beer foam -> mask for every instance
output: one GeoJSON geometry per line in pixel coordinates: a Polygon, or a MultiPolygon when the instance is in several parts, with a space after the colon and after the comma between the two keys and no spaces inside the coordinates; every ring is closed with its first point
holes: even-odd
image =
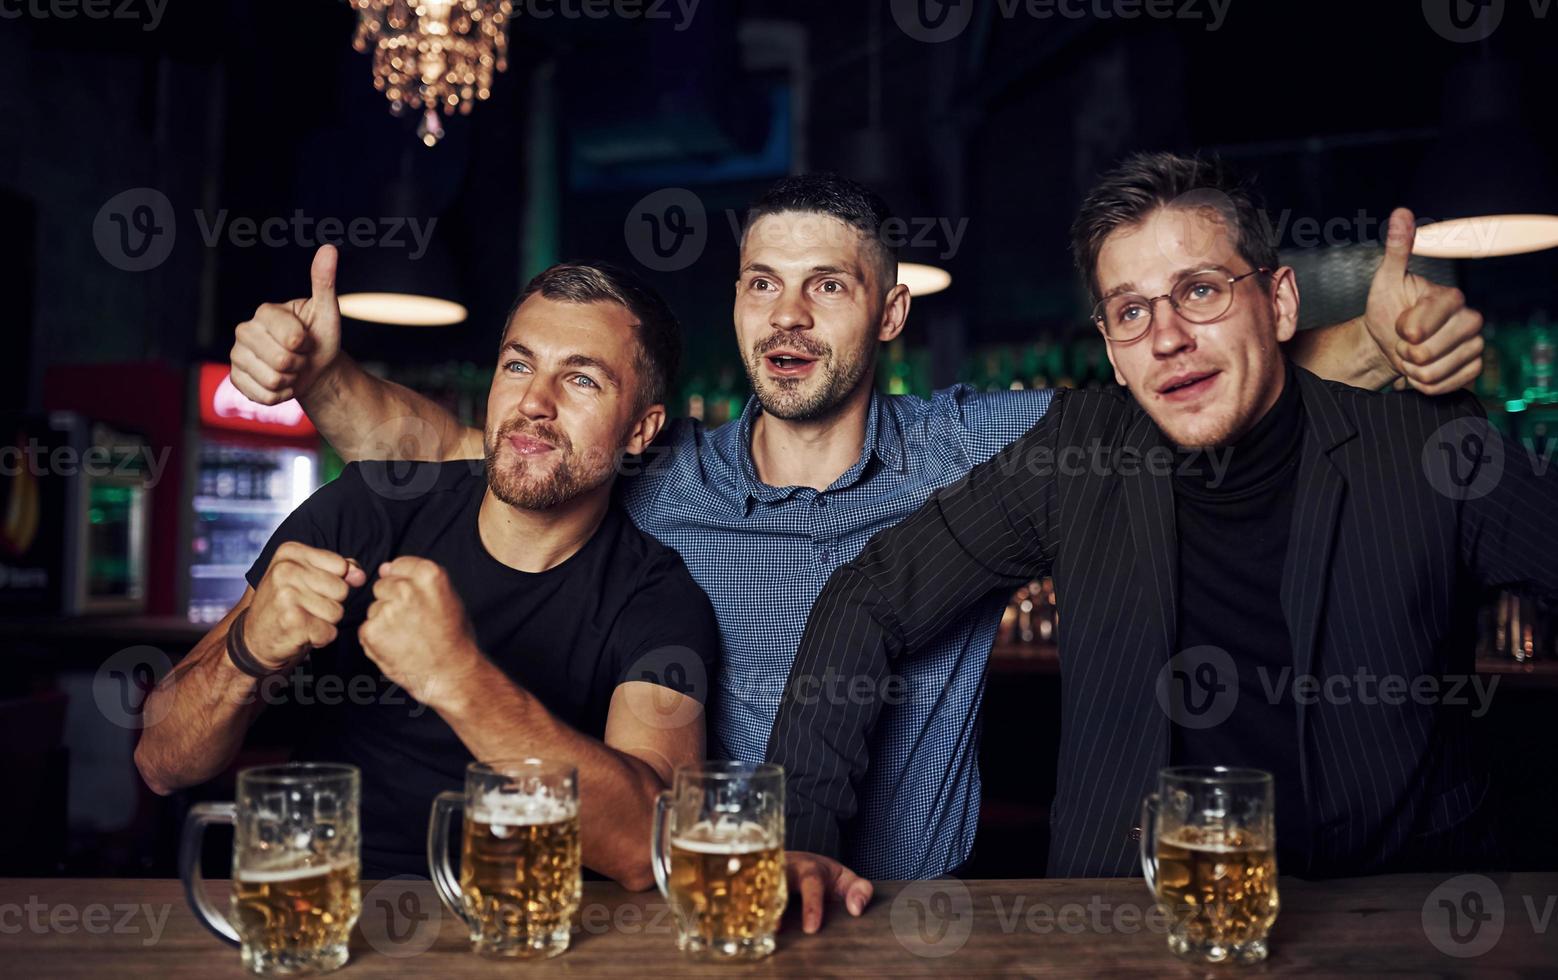
{"type": "Polygon", "coordinates": [[[685,850],[706,854],[745,854],[780,846],[769,830],[757,823],[720,820],[718,825],[705,820],[698,823],[672,838],[673,845],[685,850]]]}
{"type": "Polygon", "coordinates": [[[1160,843],[1195,852],[1221,854],[1242,854],[1264,852],[1270,849],[1262,842],[1252,839],[1235,842],[1229,842],[1225,840],[1193,840],[1180,836],[1171,835],[1160,838],[1160,843]]]}
{"type": "Polygon", "coordinates": [[[495,789],[487,791],[469,809],[469,818],[475,821],[497,826],[528,826],[560,822],[577,816],[577,805],[572,799],[559,799],[544,788],[528,793],[519,793],[495,789]]]}
{"type": "Polygon", "coordinates": [[[731,841],[708,841],[683,838],[673,838],[672,843],[675,848],[702,854],[719,855],[734,855],[755,853],[773,848],[777,846],[774,842],[766,841],[735,840],[731,841]]]}
{"type": "Polygon", "coordinates": [[[332,864],[317,866],[280,869],[257,869],[243,868],[239,869],[236,876],[237,880],[249,883],[263,884],[296,881],[350,868],[351,862],[340,862],[332,864]]]}

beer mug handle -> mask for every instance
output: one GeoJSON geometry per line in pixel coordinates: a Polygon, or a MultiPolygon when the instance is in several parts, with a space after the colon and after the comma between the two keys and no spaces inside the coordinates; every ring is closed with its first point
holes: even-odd
{"type": "Polygon", "coordinates": [[[663,791],[657,797],[652,831],[651,848],[652,870],[659,890],[667,901],[671,899],[669,887],[670,864],[668,838],[670,830],[670,821],[668,817],[673,798],[671,791],[663,791]]]}
{"type": "Polygon", "coordinates": [[[1158,895],[1157,882],[1158,865],[1155,846],[1159,805],[1159,793],[1150,793],[1144,799],[1140,831],[1140,844],[1141,864],[1148,888],[1155,899],[1158,895]]]}
{"type": "Polygon", "coordinates": [[[465,912],[457,880],[449,863],[449,835],[453,815],[464,807],[464,793],[456,791],[444,791],[433,800],[427,843],[427,854],[430,874],[436,891],[444,905],[472,929],[478,927],[465,912]]]}
{"type": "Polygon", "coordinates": [[[211,901],[206,891],[201,870],[202,845],[205,828],[212,824],[236,825],[236,804],[230,803],[196,803],[188,812],[181,837],[179,862],[182,882],[188,903],[202,923],[219,938],[235,947],[240,945],[240,938],[232,925],[211,901]]]}

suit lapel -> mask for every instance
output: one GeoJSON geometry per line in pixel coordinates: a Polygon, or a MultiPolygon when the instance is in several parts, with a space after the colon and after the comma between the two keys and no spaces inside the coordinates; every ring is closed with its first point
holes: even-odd
{"type": "MultiPolygon", "coordinates": [[[[1306,418],[1296,483],[1290,535],[1281,588],[1281,602],[1293,649],[1295,678],[1313,674],[1316,651],[1341,509],[1348,488],[1344,472],[1330,456],[1333,450],[1356,435],[1356,429],[1322,381],[1303,369],[1295,369],[1306,418]]],[[[1316,799],[1307,763],[1306,738],[1309,711],[1304,699],[1298,699],[1296,706],[1300,774],[1304,800],[1316,799]]],[[[1318,823],[1313,814],[1308,822],[1313,836],[1318,823]]],[[[1307,852],[1314,856],[1316,841],[1312,838],[1307,852]]]]}
{"type": "Polygon", "coordinates": [[[1124,451],[1138,454],[1139,469],[1135,475],[1123,477],[1128,517],[1135,553],[1135,565],[1142,592],[1136,599],[1143,605],[1146,621],[1166,656],[1174,651],[1177,639],[1178,549],[1171,474],[1155,473],[1154,457],[1172,459],[1171,449],[1146,411],[1140,411],[1123,441],[1124,451]]]}

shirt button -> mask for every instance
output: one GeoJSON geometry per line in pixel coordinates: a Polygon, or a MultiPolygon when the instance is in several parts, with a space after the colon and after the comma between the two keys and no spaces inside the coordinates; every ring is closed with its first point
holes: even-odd
{"type": "Polygon", "coordinates": [[[819,494],[814,500],[815,507],[823,507],[825,504],[825,497],[819,494]]]}
{"type": "Polygon", "coordinates": [[[1129,835],[1129,839],[1134,842],[1138,842],[1141,840],[1142,832],[1142,828],[1138,826],[1132,828],[1129,835]]]}

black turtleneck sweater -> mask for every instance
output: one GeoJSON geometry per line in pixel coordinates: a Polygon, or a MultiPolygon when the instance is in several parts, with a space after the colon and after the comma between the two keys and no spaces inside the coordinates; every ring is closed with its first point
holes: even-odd
{"type": "Polygon", "coordinates": [[[1288,546],[1304,417],[1296,376],[1289,365],[1282,394],[1271,410],[1230,449],[1182,455],[1175,482],[1180,582],[1178,649],[1212,645],[1228,652],[1238,670],[1238,696],[1231,714],[1224,722],[1203,729],[1173,724],[1172,760],[1175,765],[1219,765],[1255,767],[1274,774],[1279,867],[1288,872],[1302,872],[1306,865],[1309,831],[1299,775],[1297,718],[1292,692],[1293,651],[1280,599],[1282,574],[1288,546]],[[1267,691],[1275,687],[1280,695],[1275,701],[1267,691]]]}

